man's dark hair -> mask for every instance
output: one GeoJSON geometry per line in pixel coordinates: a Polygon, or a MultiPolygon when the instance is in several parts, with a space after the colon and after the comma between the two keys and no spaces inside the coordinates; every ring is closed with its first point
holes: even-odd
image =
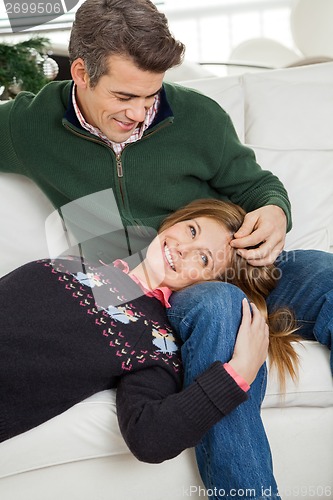
{"type": "Polygon", "coordinates": [[[77,11],[71,34],[69,45],[69,57],[71,63],[78,58],[83,58],[90,81],[90,86],[94,88],[100,77],[108,73],[108,58],[112,55],[119,55],[130,58],[139,69],[156,73],[161,73],[181,63],[184,55],[185,48],[183,44],[175,39],[169,30],[168,23],[166,16],[158,10],[154,4],[148,0],[86,0],[77,11]]]}

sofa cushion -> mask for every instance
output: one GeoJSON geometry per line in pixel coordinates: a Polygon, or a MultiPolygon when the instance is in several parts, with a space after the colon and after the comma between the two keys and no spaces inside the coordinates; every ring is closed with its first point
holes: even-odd
{"type": "Polygon", "coordinates": [[[274,173],[284,182],[291,198],[294,227],[287,237],[287,248],[314,248],[327,251],[333,246],[333,143],[332,135],[333,125],[333,62],[307,66],[270,71],[259,74],[245,74],[242,80],[246,105],[245,112],[245,139],[248,144],[252,144],[256,152],[259,164],[274,173]]]}
{"type": "MultiPolygon", "coordinates": [[[[107,456],[123,455],[129,452],[119,430],[116,414],[115,391],[111,390],[98,393],[78,404],[62,414],[39,426],[23,434],[2,443],[0,450],[0,478],[27,471],[72,462],[107,456]]],[[[275,371],[269,373],[267,393],[263,403],[263,408],[296,407],[326,407],[333,406],[333,384],[328,361],[329,353],[328,349],[315,342],[306,341],[296,347],[301,360],[299,381],[295,383],[287,378],[286,394],[282,396],[278,388],[275,371]],[[321,368],[314,371],[315,365],[321,368]]]]}
{"type": "Polygon", "coordinates": [[[267,147],[291,149],[332,149],[333,109],[333,62],[271,71],[258,74],[247,74],[243,76],[243,83],[246,106],[245,117],[245,136],[246,142],[267,147]]]}
{"type": "Polygon", "coordinates": [[[14,174],[1,174],[0,181],[1,216],[0,229],[0,248],[2,248],[0,266],[0,276],[25,263],[36,259],[48,256],[48,247],[45,234],[45,222],[50,213],[54,210],[51,204],[45,196],[33,182],[23,176],[14,174]]]}
{"type": "Polygon", "coordinates": [[[0,478],[27,471],[77,461],[128,453],[128,449],[120,433],[116,416],[115,391],[110,390],[98,393],[73,407],[60,415],[37,427],[23,434],[1,443],[0,452],[0,478]]]}
{"type": "Polygon", "coordinates": [[[332,148],[333,112],[333,87],[332,82],[313,85],[311,82],[299,83],[293,83],[262,78],[256,79],[248,74],[245,80],[246,104],[246,119],[245,140],[249,143],[271,147],[282,147],[286,149],[300,148],[322,150],[332,148]]]}
{"type": "Polygon", "coordinates": [[[286,389],[285,394],[281,394],[275,369],[269,370],[268,384],[266,394],[262,405],[263,409],[267,408],[290,407],[333,407],[333,381],[330,369],[329,359],[330,353],[328,348],[314,341],[304,341],[294,345],[299,357],[299,379],[294,383],[291,378],[287,377],[286,389]]]}
{"type": "Polygon", "coordinates": [[[293,227],[286,239],[286,249],[315,249],[328,251],[333,243],[333,140],[332,149],[322,151],[302,149],[286,150],[282,148],[273,148],[253,146],[258,162],[263,168],[271,171],[280,178],[287,190],[291,201],[293,221],[293,227]]]}

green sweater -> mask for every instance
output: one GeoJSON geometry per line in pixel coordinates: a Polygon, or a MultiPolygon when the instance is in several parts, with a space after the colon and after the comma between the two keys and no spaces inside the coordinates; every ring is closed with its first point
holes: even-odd
{"type": "MultiPolygon", "coordinates": [[[[115,224],[111,231],[115,232],[119,224],[111,206],[105,206],[105,200],[114,197],[121,220],[125,227],[137,225],[156,229],[167,214],[195,199],[209,197],[228,199],[250,211],[268,204],[278,205],[285,211],[290,229],[290,205],[287,194],[282,184],[272,173],[262,170],[256,162],[253,151],[240,143],[229,116],[215,101],[197,92],[178,85],[165,83],[161,98],[161,108],[153,124],[146,130],[142,139],[126,146],[118,160],[112,149],[99,139],[82,128],[78,122],[72,107],[70,96],[72,82],[50,82],[36,96],[26,92],[20,93],[14,100],[0,106],[0,171],[23,174],[33,180],[49,198],[57,210],[74,200],[103,191],[96,199],[86,198],[87,203],[79,207],[85,222],[72,222],[75,227],[85,225],[97,235],[105,234],[108,224],[115,224]],[[97,219],[102,219],[101,226],[97,219]]],[[[90,237],[79,233],[81,241],[90,237]]],[[[73,210],[65,218],[72,219],[73,210]]],[[[109,258],[125,256],[112,254],[109,258]]]]}

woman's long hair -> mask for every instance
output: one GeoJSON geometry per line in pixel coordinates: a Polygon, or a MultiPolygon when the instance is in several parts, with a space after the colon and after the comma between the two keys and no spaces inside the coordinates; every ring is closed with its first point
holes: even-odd
{"type": "MultiPolygon", "coordinates": [[[[298,356],[292,343],[299,341],[300,337],[295,333],[297,329],[293,312],[287,308],[280,308],[268,314],[266,303],[266,298],[275,287],[280,276],[280,270],[274,264],[266,266],[256,267],[251,265],[235,251],[231,253],[231,260],[224,271],[217,279],[230,283],[240,288],[246,295],[249,300],[255,304],[266,319],[270,331],[269,357],[271,367],[276,367],[281,389],[285,391],[286,377],[287,372],[294,381],[297,377],[298,356]]],[[[161,226],[160,232],[179,222],[200,217],[209,217],[221,224],[232,236],[239,229],[243,222],[246,213],[242,208],[235,204],[214,199],[199,199],[178,210],[165,219],[161,226]]]]}

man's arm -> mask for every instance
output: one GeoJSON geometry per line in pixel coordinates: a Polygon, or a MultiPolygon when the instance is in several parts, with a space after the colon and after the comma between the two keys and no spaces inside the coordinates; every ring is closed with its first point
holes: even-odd
{"type": "Polygon", "coordinates": [[[241,206],[248,212],[242,226],[231,243],[233,247],[239,249],[239,253],[253,265],[267,265],[273,263],[284,247],[286,232],[291,229],[291,208],[287,192],[282,183],[277,177],[267,170],[262,170],[256,161],[254,150],[240,143],[231,121],[230,121],[226,132],[224,152],[221,163],[220,174],[213,180],[214,186],[222,195],[227,195],[231,201],[241,206]]]}
{"type": "Polygon", "coordinates": [[[12,173],[16,173],[25,174],[22,170],[22,166],[16,154],[14,142],[12,138],[12,127],[16,125],[11,122],[11,117],[15,103],[15,100],[11,100],[0,105],[0,152],[1,150],[0,159],[0,172],[12,173]]]}

